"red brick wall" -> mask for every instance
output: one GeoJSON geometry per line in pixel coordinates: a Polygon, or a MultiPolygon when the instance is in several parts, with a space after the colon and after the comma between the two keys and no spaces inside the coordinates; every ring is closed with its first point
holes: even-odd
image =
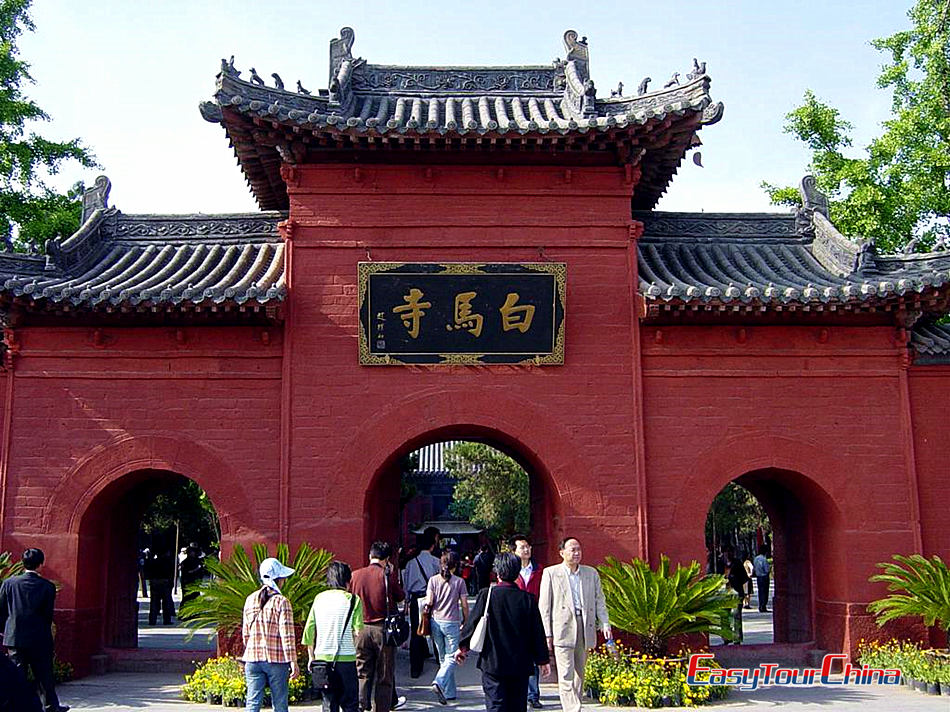
{"type": "MultiPolygon", "coordinates": [[[[894,552],[912,551],[915,545],[914,506],[906,457],[911,438],[901,419],[900,350],[894,340],[894,329],[882,327],[830,327],[826,344],[819,342],[817,327],[746,327],[742,336],[732,327],[647,327],[643,329],[645,439],[648,480],[650,553],[705,560],[703,526],[712,497],[729,481],[751,472],[753,482],[775,480],[803,504],[810,522],[789,535],[810,538],[818,644],[830,650],[853,648],[859,638],[876,631],[863,606],[882,594],[883,587],[866,582],[876,564],[894,552]]],[[[946,379],[941,392],[947,396],[946,379]]]]}
{"type": "Polygon", "coordinates": [[[134,562],[110,562],[106,553],[108,536],[134,536],[134,531],[109,534],[103,525],[130,503],[122,497],[137,480],[128,473],[145,470],[174,472],[193,478],[208,492],[220,516],[226,542],[276,539],[276,490],[269,483],[276,479],[279,457],[280,338],[265,347],[260,341],[260,328],[185,328],[182,343],[173,328],[103,329],[104,345],[94,346],[91,328],[35,328],[20,329],[22,348],[14,367],[13,410],[3,548],[17,552],[28,546],[41,546],[48,556],[45,574],[62,585],[57,600],[60,653],[85,667],[72,651],[94,652],[99,640],[108,566],[134,566],[134,562]]]}

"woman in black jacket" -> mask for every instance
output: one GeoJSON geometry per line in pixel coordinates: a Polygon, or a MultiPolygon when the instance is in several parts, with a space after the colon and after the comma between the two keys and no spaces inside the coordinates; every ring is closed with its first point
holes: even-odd
{"type": "Polygon", "coordinates": [[[460,634],[460,648],[455,658],[459,663],[463,662],[469,650],[469,645],[478,622],[487,611],[487,635],[476,666],[481,670],[487,712],[524,712],[527,704],[528,679],[534,672],[534,666],[539,665],[543,677],[549,676],[550,670],[548,650],[538,606],[531,594],[519,589],[514,582],[520,574],[521,562],[519,556],[506,552],[495,559],[494,569],[500,583],[480,592],[473,611],[460,634]]]}

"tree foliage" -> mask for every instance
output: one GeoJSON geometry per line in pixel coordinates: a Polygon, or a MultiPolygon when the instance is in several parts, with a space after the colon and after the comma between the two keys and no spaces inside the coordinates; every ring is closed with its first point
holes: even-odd
{"type": "MultiPolygon", "coordinates": [[[[892,117],[883,123],[882,133],[869,144],[861,157],[845,155],[851,144],[852,125],[844,119],[840,111],[806,91],[802,105],[788,114],[784,130],[805,144],[812,153],[810,171],[815,177],[819,188],[829,196],[832,222],[845,234],[873,239],[881,251],[893,251],[913,242],[912,248],[922,252],[939,245],[950,250],[950,0],[919,0],[909,13],[912,27],[871,43],[887,57],[877,82],[879,88],[893,91],[892,117]]],[[[774,204],[799,205],[800,200],[797,189],[762,183],[774,204]]]]}
{"type": "Polygon", "coordinates": [[[883,572],[870,577],[870,581],[887,583],[890,595],[869,605],[867,610],[877,615],[877,621],[879,625],[900,617],[920,617],[927,626],[938,625],[950,633],[950,569],[937,554],[928,559],[918,553],[911,556],[893,555],[893,562],[884,562],[877,565],[883,572]]]}
{"type": "Polygon", "coordinates": [[[654,658],[667,655],[670,640],[676,636],[694,633],[713,633],[731,641],[733,636],[726,613],[736,606],[737,596],[726,589],[724,576],[714,575],[700,576],[700,563],[693,561],[687,566],[677,565],[674,571],[667,556],[662,555],[659,567],[655,571],[643,560],[634,559],[628,563],[608,557],[599,568],[610,621],[615,627],[636,635],[644,653],[654,658]]]}
{"type": "Polygon", "coordinates": [[[465,442],[449,447],[444,454],[445,466],[451,476],[457,479],[450,512],[488,530],[489,535],[495,538],[506,538],[515,533],[529,531],[530,522],[529,475],[509,456],[485,444],[465,442]]]}
{"type": "Polygon", "coordinates": [[[717,495],[714,499],[707,516],[705,531],[707,546],[711,548],[716,545],[726,545],[737,546],[747,554],[751,554],[754,548],[747,543],[755,540],[756,533],[760,530],[766,535],[772,533],[767,513],[757,499],[746,489],[734,483],[728,483],[717,495]]]}
{"type": "Polygon", "coordinates": [[[32,100],[25,95],[24,86],[35,82],[29,71],[29,64],[20,59],[17,41],[21,34],[35,30],[29,12],[31,0],[0,0],[0,239],[20,249],[41,248],[51,237],[68,236],[78,228],[81,214],[81,205],[78,200],[82,187],[78,184],[64,195],[47,186],[48,177],[57,173],[65,162],[74,161],[85,167],[94,167],[96,163],[91,153],[78,139],[62,142],[46,139],[33,130],[37,123],[49,121],[50,117],[32,100]]]}
{"type": "MultiPolygon", "coordinates": [[[[148,506],[142,518],[141,527],[145,533],[159,537],[167,536],[178,527],[180,546],[184,546],[192,542],[198,543],[206,552],[211,546],[216,547],[220,539],[220,526],[216,512],[209,498],[195,481],[184,478],[159,492],[148,506]]],[[[170,546],[172,542],[164,542],[170,546]]]]}

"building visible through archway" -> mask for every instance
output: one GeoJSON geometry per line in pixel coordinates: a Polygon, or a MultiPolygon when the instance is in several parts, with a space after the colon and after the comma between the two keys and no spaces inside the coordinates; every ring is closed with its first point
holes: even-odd
{"type": "MultiPolygon", "coordinates": [[[[415,546],[415,531],[430,526],[445,528],[450,539],[449,529],[453,529],[458,537],[457,546],[460,554],[466,553],[466,546],[476,553],[480,544],[488,541],[489,532],[453,514],[452,505],[455,484],[444,462],[445,451],[456,444],[469,442],[483,444],[513,459],[527,474],[528,480],[526,533],[532,536],[537,551],[546,553],[557,536],[557,503],[541,467],[528,459],[510,437],[472,426],[438,430],[406,444],[390,457],[375,478],[375,483],[367,493],[366,542],[382,538],[407,547],[415,546]],[[451,438],[439,437],[443,433],[454,433],[451,438]]],[[[498,532],[491,532],[497,540],[498,532]]]]}

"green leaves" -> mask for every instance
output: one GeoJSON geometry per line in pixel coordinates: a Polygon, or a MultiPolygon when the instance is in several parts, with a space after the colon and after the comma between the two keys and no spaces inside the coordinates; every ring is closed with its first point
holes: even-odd
{"type": "MultiPolygon", "coordinates": [[[[950,239],[950,24],[947,0],[919,0],[908,14],[914,26],[871,43],[889,57],[877,81],[879,88],[893,90],[893,117],[882,125],[882,134],[868,145],[860,158],[843,153],[851,144],[851,124],[843,119],[839,111],[806,91],[802,105],[788,114],[785,129],[809,147],[813,154],[808,171],[815,175],[819,188],[829,196],[832,222],[845,234],[874,239],[878,248],[885,252],[899,249],[917,237],[918,249],[929,250],[940,239],[950,239]]],[[[774,204],[790,204],[791,189],[762,183],[774,204]]]]}
{"type": "Polygon", "coordinates": [[[908,556],[896,554],[893,562],[877,563],[882,572],[871,577],[869,581],[886,583],[891,594],[885,598],[872,602],[868,607],[869,612],[876,614],[878,626],[899,617],[921,617],[925,625],[932,626],[936,623],[950,632],[950,570],[938,555],[928,559],[919,554],[908,556]]]}
{"type": "MultiPolygon", "coordinates": [[[[258,571],[259,563],[270,556],[265,545],[256,543],[252,548],[253,560],[242,546],[236,546],[230,558],[224,561],[205,559],[205,565],[213,577],[196,585],[200,596],[182,604],[179,614],[183,625],[193,629],[212,627],[218,630],[232,631],[241,627],[244,604],[248,596],[261,587],[258,571]]],[[[295,569],[295,573],[287,579],[281,593],[289,599],[293,608],[295,621],[303,623],[316,595],[326,589],[326,575],[328,566],[333,560],[333,554],[323,549],[313,549],[308,543],[302,543],[291,561],[287,544],[278,544],[275,556],[279,561],[295,569]]]]}
{"type": "Polygon", "coordinates": [[[34,123],[51,119],[37,104],[23,94],[23,86],[34,82],[27,63],[19,59],[16,39],[25,31],[32,31],[34,27],[29,15],[30,0],[0,0],[0,240],[12,242],[19,249],[41,248],[49,238],[68,236],[78,229],[81,213],[78,199],[82,189],[63,194],[53,190],[45,182],[46,177],[57,173],[66,162],[74,161],[85,167],[97,166],[92,153],[77,139],[63,142],[53,141],[27,129],[34,123]]]}
{"type": "Polygon", "coordinates": [[[729,610],[736,606],[737,596],[725,589],[725,579],[718,575],[701,576],[699,563],[694,561],[685,567],[678,565],[672,571],[669,559],[664,555],[656,572],[645,561],[634,559],[628,563],[608,557],[599,569],[611,623],[618,628],[639,637],[644,653],[658,658],[667,654],[670,639],[676,636],[693,633],[714,633],[731,640],[732,634],[727,624],[729,610]]]}
{"type": "Polygon", "coordinates": [[[455,487],[451,511],[479,526],[485,527],[493,538],[503,538],[519,532],[527,532],[530,525],[529,476],[512,458],[486,444],[462,442],[446,450],[444,456],[445,465],[450,475],[458,480],[455,487]]]}
{"type": "Polygon", "coordinates": [[[12,555],[8,552],[0,552],[0,581],[15,575],[23,573],[24,569],[21,561],[14,561],[12,555]]]}

